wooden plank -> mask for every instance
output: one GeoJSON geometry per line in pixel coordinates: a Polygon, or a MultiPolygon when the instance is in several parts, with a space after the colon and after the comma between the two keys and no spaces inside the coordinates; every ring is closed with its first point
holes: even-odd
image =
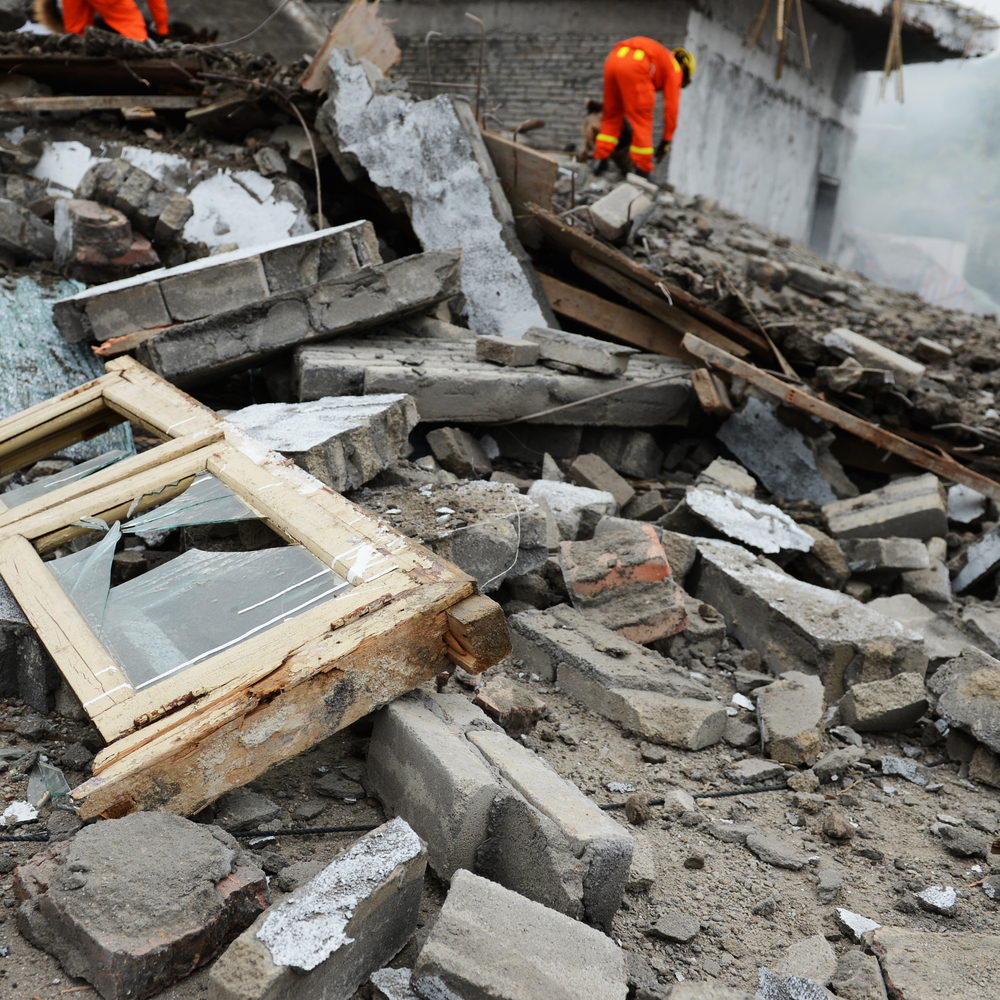
{"type": "Polygon", "coordinates": [[[28,540],[14,534],[0,542],[0,573],[64,677],[89,714],[103,702],[118,703],[129,700],[133,693],[125,675],[96,637],[72,601],[48,570],[28,540]]]}
{"type": "Polygon", "coordinates": [[[551,211],[554,190],[559,168],[558,162],[545,154],[483,129],[482,137],[514,214],[517,234],[525,246],[535,249],[541,246],[543,235],[537,220],[525,207],[529,202],[551,211]]]}
{"type": "Polygon", "coordinates": [[[653,292],[657,292],[660,284],[665,287],[677,307],[748,348],[759,357],[770,357],[771,353],[766,341],[761,335],[725,317],[695,297],[664,279],[659,278],[612,247],[597,240],[578,228],[568,225],[552,213],[534,204],[527,204],[526,209],[536,216],[543,231],[550,240],[567,251],[577,250],[594,260],[615,270],[653,292]]]}
{"type": "Polygon", "coordinates": [[[78,407],[101,397],[107,384],[115,381],[115,376],[105,375],[92,381],[34,405],[11,416],[0,422],[0,447],[24,432],[35,428],[45,421],[57,418],[78,407]]]}
{"type": "Polygon", "coordinates": [[[184,110],[198,107],[199,100],[198,96],[178,95],[150,95],[114,95],[66,95],[50,97],[27,97],[0,99],[0,112],[23,112],[34,113],[41,112],[115,110],[139,107],[161,110],[184,110]]]}
{"type": "Polygon", "coordinates": [[[624,276],[614,269],[592,259],[577,251],[572,251],[571,256],[572,263],[583,272],[674,329],[682,339],[685,334],[692,333],[738,357],[744,358],[749,356],[749,350],[667,302],[660,290],[653,292],[624,276]]]}
{"type": "Polygon", "coordinates": [[[22,536],[28,539],[38,539],[70,526],[84,516],[108,517],[113,512],[129,506],[136,497],[144,497],[146,507],[163,502],[164,490],[169,484],[180,483],[205,469],[209,458],[219,450],[216,446],[208,446],[178,457],[120,482],[114,482],[100,489],[87,492],[55,508],[46,509],[8,524],[0,530],[0,538],[22,536]]]}
{"type": "Polygon", "coordinates": [[[683,334],[647,314],[618,305],[593,293],[575,287],[540,272],[538,276],[552,308],[557,314],[588,326],[620,341],[648,352],[678,358],[697,367],[701,362],[681,346],[683,334]]]}
{"type": "Polygon", "coordinates": [[[691,374],[691,381],[699,402],[704,412],[708,415],[723,418],[727,417],[735,412],[726,387],[716,375],[704,368],[696,368],[691,374]]]}
{"type": "Polygon", "coordinates": [[[233,698],[108,765],[105,750],[95,762],[96,776],[72,791],[84,818],[124,814],[140,809],[163,808],[181,814],[192,814],[232,788],[246,783],[273,765],[293,757],[448,667],[443,636],[448,629],[445,609],[461,595],[439,587],[429,601],[416,594],[410,602],[390,605],[383,610],[377,626],[367,619],[333,632],[324,642],[296,654],[260,684],[242,690],[233,698]]]}
{"type": "Polygon", "coordinates": [[[351,4],[341,12],[326,40],[300,79],[300,87],[307,91],[326,92],[329,88],[329,61],[334,48],[351,48],[358,59],[365,58],[385,74],[401,60],[401,53],[387,21],[378,16],[378,2],[370,4],[365,0],[354,0],[351,4]]]}
{"type": "Polygon", "coordinates": [[[159,436],[178,437],[217,425],[220,419],[216,413],[129,357],[121,357],[105,363],[107,373],[115,373],[120,377],[105,389],[104,395],[107,405],[138,425],[159,436]]]}
{"type": "Polygon", "coordinates": [[[878,447],[901,457],[915,465],[951,481],[968,486],[1000,502],[1000,483],[970,470],[949,457],[934,453],[834,406],[768,374],[696,337],[689,335],[684,338],[684,347],[713,366],[752,383],[787,404],[837,426],[878,447]]]}
{"type": "Polygon", "coordinates": [[[101,358],[113,358],[131,351],[147,340],[159,333],[169,328],[169,325],[142,330],[111,338],[92,348],[95,355],[101,358]]]}
{"type": "Polygon", "coordinates": [[[164,443],[139,454],[119,461],[84,478],[68,484],[45,495],[11,509],[7,514],[0,514],[0,531],[36,514],[73,500],[159,466],[216,442],[222,438],[221,429],[211,428],[164,443]]]}

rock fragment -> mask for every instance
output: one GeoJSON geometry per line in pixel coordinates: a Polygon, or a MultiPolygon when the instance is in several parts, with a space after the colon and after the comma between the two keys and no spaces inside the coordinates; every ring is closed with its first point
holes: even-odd
{"type": "Polygon", "coordinates": [[[817,757],[821,743],[821,729],[823,713],[823,686],[818,678],[795,671],[786,671],[777,681],[757,691],[757,707],[765,753],[775,761],[796,765],[809,762],[817,757]]]}
{"type": "Polygon", "coordinates": [[[923,714],[927,707],[926,695],[923,679],[916,674],[903,672],[890,678],[852,685],[839,704],[841,717],[844,723],[858,732],[891,731],[903,730],[914,724],[923,714]]]}

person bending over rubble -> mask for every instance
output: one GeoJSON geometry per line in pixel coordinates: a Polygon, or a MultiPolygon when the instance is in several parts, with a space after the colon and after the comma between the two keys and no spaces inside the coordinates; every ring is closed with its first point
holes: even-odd
{"type": "MultiPolygon", "coordinates": [[[[58,34],[67,33],[83,34],[88,26],[94,25],[139,41],[147,41],[150,31],[146,21],[134,0],[35,0],[34,12],[36,21],[58,34]]],[[[165,0],[147,0],[157,34],[165,36],[169,31],[167,6],[165,0]]]]}
{"type": "Polygon", "coordinates": [[[672,52],[654,40],[639,36],[617,43],[604,64],[604,95],[602,124],[594,146],[595,173],[603,173],[619,142],[625,116],[631,124],[633,133],[629,153],[638,173],[648,177],[654,168],[653,119],[656,91],[662,91],[664,99],[664,125],[663,136],[655,151],[656,162],[660,162],[666,154],[675,133],[681,89],[689,84],[694,75],[696,64],[695,56],[680,47],[672,52]]]}

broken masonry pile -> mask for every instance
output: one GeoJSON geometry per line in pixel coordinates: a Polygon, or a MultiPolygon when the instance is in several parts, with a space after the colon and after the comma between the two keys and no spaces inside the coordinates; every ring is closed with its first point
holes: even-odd
{"type": "MultiPolygon", "coordinates": [[[[788,832],[806,830],[877,865],[886,859],[839,794],[872,779],[940,790],[946,780],[992,802],[1000,785],[1000,438],[997,321],[941,310],[847,272],[711,203],[638,178],[597,178],[570,157],[534,151],[481,129],[468,102],[443,95],[422,101],[353,49],[333,46],[310,68],[220,53],[186,73],[187,110],[151,99],[177,84],[166,61],[90,28],[85,37],[41,40],[42,81],[8,72],[0,187],[4,379],[12,387],[0,427],[0,687],[26,706],[11,735],[3,824],[51,841],[10,866],[18,932],[107,999],[153,996],[219,955],[204,981],[211,1000],[377,997],[634,998],[847,997],[923,997],[950,981],[980,983],[998,936],[963,927],[931,967],[919,963],[932,931],[973,906],[953,885],[903,889],[894,927],[839,906],[841,877],[788,832]],[[658,880],[646,839],[652,821],[708,836],[762,870],[812,871],[829,927],[759,961],[759,980],[740,979],[702,953],[703,925],[680,898],[640,926],[631,915],[658,880]],[[289,864],[272,848],[291,827],[322,826],[321,809],[283,807],[244,785],[356,722],[365,734],[364,768],[318,779],[316,793],[343,803],[377,799],[383,820],[332,859],[289,864]],[[671,787],[658,797],[622,782],[599,795],[546,760],[547,745],[596,754],[552,714],[551,693],[633,741],[650,769],[725,747],[724,794],[747,792],[728,820],[715,813],[701,773],[655,772],[671,787]],[[123,98],[111,111],[77,111],[72,143],[45,117],[65,59],[146,60],[153,117],[123,98]],[[757,788],[794,809],[783,830],[754,823],[743,803],[757,788]],[[203,635],[200,606],[230,593],[233,625],[203,635]],[[423,911],[427,867],[448,891],[431,922],[423,911]]],[[[941,813],[927,832],[927,847],[978,863],[977,898],[995,899],[995,804],[971,821],[941,813]]],[[[754,919],[773,916],[780,899],[754,904],[754,919]]],[[[4,35],[5,58],[27,42],[4,35]]]]}

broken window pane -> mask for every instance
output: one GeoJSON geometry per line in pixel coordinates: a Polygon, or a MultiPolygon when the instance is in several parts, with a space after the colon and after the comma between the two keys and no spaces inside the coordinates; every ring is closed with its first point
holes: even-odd
{"type": "Polygon", "coordinates": [[[257,519],[257,515],[227,486],[210,473],[204,472],[196,476],[192,484],[184,493],[149,512],[127,522],[123,527],[123,531],[133,534],[195,525],[257,519]]]}
{"type": "Polygon", "coordinates": [[[210,552],[194,549],[109,591],[110,556],[101,594],[97,549],[103,552],[118,529],[116,524],[105,540],[85,551],[48,564],[137,691],[143,689],[273,627],[349,589],[350,584],[302,546],[295,545],[247,552],[210,552]]]}
{"type": "Polygon", "coordinates": [[[122,536],[120,524],[116,522],[100,541],[80,551],[64,557],[51,560],[46,564],[93,630],[100,636],[102,623],[109,595],[112,564],[117,544],[122,536]]]}
{"type": "Polygon", "coordinates": [[[2,501],[8,509],[45,495],[65,485],[76,482],[133,454],[131,451],[116,449],[50,476],[45,477],[29,485],[13,488],[2,494],[2,501]]]}

